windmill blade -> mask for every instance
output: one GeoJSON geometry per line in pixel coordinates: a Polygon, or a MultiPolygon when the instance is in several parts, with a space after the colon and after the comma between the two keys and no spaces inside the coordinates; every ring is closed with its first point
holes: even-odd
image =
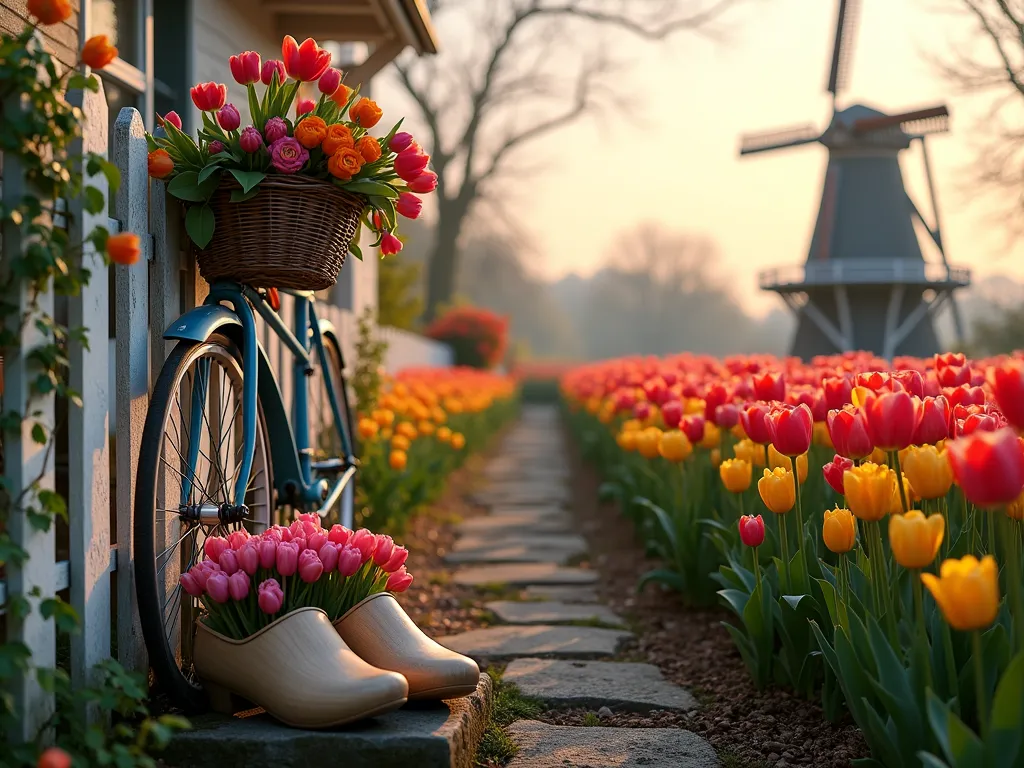
{"type": "Polygon", "coordinates": [[[852,57],[857,23],[859,18],[860,0],[839,0],[835,37],[827,89],[834,97],[845,87],[852,57]]]}
{"type": "Polygon", "coordinates": [[[744,155],[774,150],[816,142],[820,139],[820,131],[812,125],[807,124],[802,126],[762,133],[745,135],[741,137],[740,155],[744,155]]]}
{"type": "Polygon", "coordinates": [[[853,131],[859,134],[864,134],[888,129],[897,128],[909,134],[918,135],[926,135],[948,131],[949,117],[949,110],[944,104],[933,107],[905,112],[895,115],[861,119],[854,122],[853,131]]]}

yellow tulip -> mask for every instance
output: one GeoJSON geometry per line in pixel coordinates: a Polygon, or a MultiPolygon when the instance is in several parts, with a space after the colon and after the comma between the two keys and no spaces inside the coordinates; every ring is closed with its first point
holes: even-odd
{"type": "Polygon", "coordinates": [[[814,422],[813,427],[812,438],[815,445],[823,446],[830,449],[834,449],[830,434],[828,430],[826,422],[814,422]]]}
{"type": "Polygon", "coordinates": [[[636,450],[636,446],[638,431],[636,430],[622,430],[617,434],[616,439],[617,444],[623,451],[630,452],[636,450]]]}
{"type": "Polygon", "coordinates": [[[720,476],[726,489],[732,493],[742,493],[750,487],[752,480],[752,464],[742,459],[729,459],[722,462],[719,468],[720,476]]]}
{"type": "Polygon", "coordinates": [[[600,398],[592,397],[587,400],[585,406],[587,411],[591,414],[597,414],[601,410],[602,402],[600,398]]]}
{"type": "Polygon", "coordinates": [[[705,401],[700,398],[687,398],[684,402],[684,414],[686,415],[703,414],[705,410],[705,401]]]}
{"type": "Polygon", "coordinates": [[[659,456],[659,446],[661,434],[661,430],[655,427],[647,427],[636,434],[636,448],[640,455],[648,459],[652,459],[659,456]]]}
{"type": "Polygon", "coordinates": [[[792,472],[780,467],[771,470],[765,469],[757,484],[759,493],[766,507],[771,511],[777,514],[783,514],[788,512],[795,506],[795,485],[793,479],[792,472]]]}
{"type": "Polygon", "coordinates": [[[714,468],[719,468],[722,462],[721,449],[716,447],[711,450],[710,455],[711,463],[714,468]]]}
{"type": "Polygon", "coordinates": [[[905,457],[901,459],[901,466],[916,495],[925,499],[934,499],[944,497],[951,488],[953,481],[952,471],[946,453],[931,445],[916,447],[909,448],[905,457]]]}
{"type": "Polygon", "coordinates": [[[959,560],[949,559],[942,563],[939,576],[927,573],[921,575],[922,581],[937,602],[946,620],[953,628],[963,631],[982,630],[990,626],[997,616],[1000,600],[998,580],[998,569],[994,558],[988,554],[979,562],[974,556],[968,555],[959,560]]]}
{"type": "MultiPolygon", "coordinates": [[[[684,433],[679,430],[670,430],[663,433],[659,429],[657,448],[658,452],[663,458],[676,463],[683,461],[692,454],[692,445],[684,433]]],[[[650,430],[658,430],[654,426],[650,430]]]]}
{"type": "MultiPolygon", "coordinates": [[[[780,453],[775,449],[773,445],[768,445],[768,463],[770,468],[774,469],[780,467],[792,472],[793,467],[793,463],[791,458],[780,453]]],[[[805,483],[808,475],[808,457],[806,453],[801,455],[797,459],[797,467],[799,474],[799,479],[801,483],[805,483]]]]}
{"type": "Polygon", "coordinates": [[[631,419],[626,421],[625,421],[621,427],[622,431],[630,431],[634,432],[639,431],[643,429],[643,425],[639,420],[635,419],[631,419]]]}
{"type": "Polygon", "coordinates": [[[888,457],[887,453],[880,448],[875,447],[868,458],[871,462],[880,465],[887,465],[888,457]]]}
{"type": "Polygon", "coordinates": [[[704,434],[703,438],[700,442],[701,447],[708,449],[716,448],[721,443],[721,430],[713,423],[709,421],[705,421],[704,428],[704,434]]]}
{"type": "Polygon", "coordinates": [[[614,403],[608,402],[601,408],[598,414],[598,420],[603,424],[610,424],[614,419],[616,410],[614,403]]]}
{"type": "Polygon", "coordinates": [[[734,447],[734,454],[736,458],[746,461],[756,467],[765,467],[765,455],[763,446],[754,444],[750,439],[745,439],[736,443],[734,447]]]}
{"type": "Polygon", "coordinates": [[[411,444],[410,439],[404,435],[400,434],[396,434],[391,439],[391,445],[392,449],[407,451],[411,444]]]}
{"type": "Polygon", "coordinates": [[[847,470],[844,474],[844,483],[845,497],[848,507],[855,516],[866,521],[879,521],[890,511],[892,495],[895,485],[895,476],[893,471],[887,467],[870,462],[866,462],[847,470]]]}
{"type": "Polygon", "coordinates": [[[836,554],[849,552],[854,546],[856,541],[856,519],[849,509],[835,507],[837,508],[824,511],[823,540],[828,549],[836,554]]]}
{"type": "Polygon", "coordinates": [[[1007,506],[1007,515],[1012,519],[1018,521],[1024,521],[1024,492],[1019,498],[1007,506]]]}
{"type": "MultiPolygon", "coordinates": [[[[900,496],[899,488],[895,480],[895,471],[892,472],[892,490],[890,500],[890,514],[903,514],[904,510],[902,500],[900,496]]],[[[905,474],[903,474],[902,479],[908,505],[912,505],[916,501],[921,498],[915,494],[912,486],[905,474]]]]}
{"type": "Polygon", "coordinates": [[[905,514],[893,514],[889,521],[889,540],[894,558],[903,568],[914,569],[924,568],[934,562],[943,538],[945,523],[944,518],[940,513],[926,517],[920,510],[911,510],[905,514]]]}
{"type": "Polygon", "coordinates": [[[742,423],[739,422],[729,430],[736,440],[743,440],[747,438],[745,431],[743,430],[742,423]]]}
{"type": "Polygon", "coordinates": [[[462,433],[454,432],[451,437],[450,445],[456,450],[461,450],[465,445],[465,438],[462,433]]]}

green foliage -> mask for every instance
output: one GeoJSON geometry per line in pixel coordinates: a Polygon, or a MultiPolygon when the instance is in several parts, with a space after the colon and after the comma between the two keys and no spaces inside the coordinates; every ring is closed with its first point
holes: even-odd
{"type": "Polygon", "coordinates": [[[487,670],[494,687],[494,694],[490,719],[478,749],[476,763],[481,766],[503,765],[514,757],[518,750],[517,746],[504,730],[515,721],[523,719],[534,719],[544,710],[539,702],[522,696],[517,686],[503,681],[500,673],[492,668],[487,670]]]}
{"type": "Polygon", "coordinates": [[[1002,309],[999,317],[989,320],[979,320],[975,322],[972,331],[971,356],[983,356],[1007,354],[1019,349],[1024,345],[1024,305],[1002,309]]]}
{"type": "Polygon", "coordinates": [[[414,330],[418,317],[422,314],[423,304],[419,292],[420,265],[406,261],[399,254],[382,259],[378,265],[378,321],[383,325],[409,330],[414,330]]]}
{"type": "MultiPolygon", "coordinates": [[[[99,214],[107,209],[102,190],[88,184],[88,178],[104,174],[113,192],[119,183],[119,170],[99,154],[73,155],[73,143],[81,137],[82,111],[63,98],[66,89],[98,90],[98,80],[72,70],[59,74],[34,27],[27,27],[19,36],[0,36],[0,152],[19,163],[8,163],[6,184],[18,183],[13,172],[19,172],[29,192],[15,206],[0,205],[4,249],[0,265],[0,347],[10,359],[20,354],[31,370],[28,402],[4,402],[8,409],[0,413],[0,428],[6,440],[19,441],[25,432],[49,455],[55,450],[57,426],[44,420],[43,398],[57,397],[78,408],[82,398],[68,386],[68,344],[88,344],[86,329],[65,326],[43,308],[42,298],[48,291],[60,296],[77,296],[91,277],[82,260],[88,246],[103,254],[108,233],[100,226],[85,235],[82,242],[71,242],[67,229],[52,226],[58,200],[80,200],[87,213],[99,214]],[[19,349],[26,328],[35,329],[35,347],[19,349]]],[[[173,731],[187,724],[177,717],[150,718],[144,703],[147,692],[144,678],[129,673],[109,658],[92,671],[93,685],[73,688],[65,671],[33,665],[32,649],[10,641],[0,645],[0,730],[8,733],[21,718],[8,691],[13,678],[33,673],[43,688],[54,696],[55,708],[49,720],[40,727],[34,742],[19,744],[7,739],[0,742],[0,766],[34,766],[41,747],[54,742],[73,756],[77,765],[126,767],[155,765],[147,753],[164,745],[173,731]],[[98,716],[91,722],[85,718],[88,711],[98,716]]],[[[10,521],[20,516],[37,530],[48,530],[56,518],[68,519],[66,499],[41,485],[45,468],[14,495],[0,479],[0,566],[22,566],[30,555],[9,537],[10,521]]],[[[78,619],[72,607],[59,598],[37,593],[39,614],[61,633],[78,632],[78,619]]],[[[9,595],[3,608],[8,617],[24,618],[34,609],[24,595],[9,595]]]]}
{"type": "Polygon", "coordinates": [[[354,373],[351,380],[351,386],[359,414],[369,414],[375,409],[380,393],[383,377],[383,361],[388,345],[376,335],[377,321],[373,308],[368,306],[360,317],[358,323],[358,334],[356,344],[356,360],[354,373]]]}

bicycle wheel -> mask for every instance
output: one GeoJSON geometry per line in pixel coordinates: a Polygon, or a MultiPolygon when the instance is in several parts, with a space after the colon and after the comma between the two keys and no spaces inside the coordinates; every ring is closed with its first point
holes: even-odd
{"type": "Polygon", "coordinates": [[[226,534],[244,527],[254,534],[270,526],[274,500],[272,471],[263,416],[259,409],[252,467],[244,499],[247,512],[234,504],[234,488],[242,466],[243,445],[241,415],[243,378],[238,347],[226,337],[215,333],[205,342],[178,342],[165,362],[155,386],[143,430],[135,496],[134,549],[136,589],[143,633],[156,679],[175,705],[192,712],[205,706],[205,695],[193,671],[191,653],[194,625],[202,604],[182,591],[179,576],[202,558],[206,536],[226,534]]]}
{"type": "MultiPolygon", "coordinates": [[[[335,337],[321,335],[327,366],[322,365],[318,354],[313,355],[313,374],[307,377],[307,396],[310,436],[310,443],[313,449],[313,469],[318,476],[333,477],[346,469],[346,457],[355,455],[355,447],[352,437],[352,415],[349,408],[346,386],[343,370],[343,357],[335,337]],[[340,414],[340,424],[335,418],[330,399],[332,392],[340,414]]],[[[338,519],[344,525],[352,528],[354,517],[355,493],[355,478],[351,478],[341,498],[338,519]]]]}

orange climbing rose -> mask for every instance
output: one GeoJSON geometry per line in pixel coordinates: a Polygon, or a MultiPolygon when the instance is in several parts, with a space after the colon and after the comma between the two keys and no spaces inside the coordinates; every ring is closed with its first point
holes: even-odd
{"type": "Polygon", "coordinates": [[[368,136],[364,136],[356,142],[355,148],[360,154],[366,163],[373,163],[380,159],[382,153],[380,145],[374,137],[368,136]]]}
{"type": "Polygon", "coordinates": [[[148,175],[157,179],[163,179],[174,170],[174,164],[172,159],[167,151],[163,149],[158,149],[148,154],[148,175]]]}
{"type": "Polygon", "coordinates": [[[106,250],[113,262],[120,265],[131,265],[137,262],[141,253],[139,236],[133,233],[120,233],[107,237],[106,250]]]}
{"type": "Polygon", "coordinates": [[[326,137],[323,141],[322,148],[324,153],[329,156],[333,156],[340,149],[346,147],[352,149],[355,145],[351,131],[347,125],[339,123],[331,125],[327,128],[326,137]]]}
{"type": "Polygon", "coordinates": [[[331,175],[343,180],[349,180],[353,176],[359,172],[363,164],[362,156],[354,148],[343,147],[331,156],[328,165],[328,169],[331,175]]]}
{"type": "Polygon", "coordinates": [[[368,98],[363,97],[350,109],[350,117],[353,122],[357,122],[362,127],[368,129],[373,127],[378,123],[382,116],[382,111],[376,103],[368,98]]]}
{"type": "Polygon", "coordinates": [[[294,130],[294,137],[301,145],[307,149],[312,149],[320,146],[327,136],[327,126],[325,122],[322,118],[315,116],[305,118],[298,123],[294,130]]]}
{"type": "Polygon", "coordinates": [[[118,55],[118,49],[110,43],[109,38],[105,35],[98,35],[89,38],[83,46],[80,56],[82,62],[93,69],[102,69],[112,62],[118,55]]]}

